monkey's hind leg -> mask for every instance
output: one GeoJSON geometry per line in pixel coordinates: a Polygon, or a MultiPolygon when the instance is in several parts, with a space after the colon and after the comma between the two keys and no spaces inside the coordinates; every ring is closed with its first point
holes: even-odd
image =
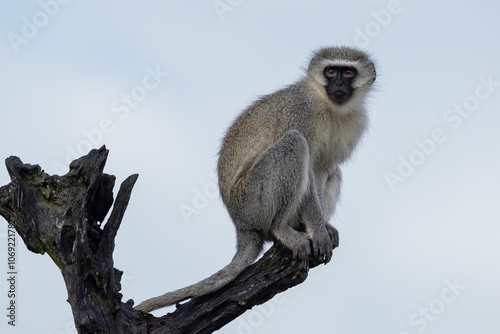
{"type": "Polygon", "coordinates": [[[311,251],[310,242],[306,233],[297,231],[299,221],[298,212],[304,195],[307,191],[309,184],[309,154],[308,143],[302,134],[296,130],[289,130],[272,146],[263,153],[249,173],[246,186],[246,202],[244,206],[255,210],[251,221],[257,224],[267,224],[260,228],[266,235],[270,235],[292,251],[294,258],[302,262],[306,263],[311,251]]]}
{"type": "MultiPolygon", "coordinates": [[[[340,168],[337,166],[330,174],[327,178],[322,202],[323,206],[323,210],[326,220],[333,216],[340,196],[340,189],[342,181],[342,174],[340,168]]],[[[325,224],[332,240],[334,248],[338,247],[339,243],[338,231],[334,227],[329,224],[325,224]]]]}

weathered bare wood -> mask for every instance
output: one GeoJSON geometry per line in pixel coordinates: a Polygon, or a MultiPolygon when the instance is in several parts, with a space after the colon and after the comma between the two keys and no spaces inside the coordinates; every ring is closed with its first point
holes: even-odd
{"type": "MultiPolygon", "coordinates": [[[[7,157],[6,164],[12,182],[0,188],[0,215],[14,226],[30,251],[42,254],[47,253],[61,270],[68,292],[68,301],[71,306],[78,333],[150,333],[154,334],[193,333],[212,333],[256,305],[264,303],[275,295],[303,282],[308,273],[292,260],[289,252],[275,245],[258,261],[247,269],[234,281],[220,290],[178,306],[176,311],[161,317],[157,317],[134,310],[132,300],[123,304],[120,282],[123,273],[113,267],[113,254],[116,236],[138,175],[131,175],[122,183],[113,206],[114,176],[102,173],[109,151],[104,147],[70,163],[70,172],[63,176],[48,175],[37,165],[23,164],[18,157],[7,157]],[[106,223],[101,225],[112,205],[112,211],[106,223]]],[[[315,260],[311,259],[310,268],[316,266],[315,260]]]]}

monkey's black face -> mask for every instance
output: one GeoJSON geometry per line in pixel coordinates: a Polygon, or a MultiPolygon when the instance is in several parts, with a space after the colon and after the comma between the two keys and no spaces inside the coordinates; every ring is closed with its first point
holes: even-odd
{"type": "Polygon", "coordinates": [[[324,69],[324,74],[328,82],[326,89],[327,94],[332,101],[338,104],[342,104],[350,99],[354,91],[352,84],[357,75],[356,69],[351,67],[343,67],[331,66],[324,69]]]}

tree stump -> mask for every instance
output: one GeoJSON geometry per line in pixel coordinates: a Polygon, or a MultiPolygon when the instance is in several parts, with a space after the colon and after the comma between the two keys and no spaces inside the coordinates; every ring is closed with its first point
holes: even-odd
{"type": "MultiPolygon", "coordinates": [[[[195,333],[211,333],[225,325],[256,305],[264,303],[275,295],[303,282],[307,277],[308,272],[292,260],[290,252],[275,244],[255,263],[246,269],[232,282],[219,290],[177,306],[175,311],[159,318],[133,309],[133,299],[123,303],[120,282],[123,272],[113,267],[113,254],[116,236],[129,201],[134,184],[138,178],[137,174],[129,176],[121,185],[115,201],[113,197],[114,176],[103,173],[108,153],[104,146],[72,162],[68,173],[64,176],[48,175],[37,165],[24,164],[19,158],[13,156],[6,159],[6,166],[12,182],[0,188],[0,213],[16,230],[30,251],[42,254],[47,253],[62,272],[68,293],[68,301],[71,306],[77,331],[82,334],[109,333],[115,334],[136,333],[166,334],[195,333]],[[108,221],[102,222],[113,205],[108,221]]],[[[310,268],[317,266],[317,262],[311,257],[310,268]]]]}

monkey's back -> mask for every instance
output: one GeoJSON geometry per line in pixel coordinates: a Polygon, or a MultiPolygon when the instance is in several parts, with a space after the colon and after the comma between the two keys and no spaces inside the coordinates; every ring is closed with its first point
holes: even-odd
{"type": "Polygon", "coordinates": [[[226,202],[233,192],[239,192],[244,184],[247,173],[256,163],[260,155],[288,131],[294,129],[298,130],[307,138],[312,135],[316,116],[312,111],[318,109],[310,105],[315,100],[309,95],[314,94],[304,79],[296,83],[271,94],[262,97],[245,110],[234,122],[225,135],[219,155],[218,168],[219,186],[222,198],[226,202]]]}

